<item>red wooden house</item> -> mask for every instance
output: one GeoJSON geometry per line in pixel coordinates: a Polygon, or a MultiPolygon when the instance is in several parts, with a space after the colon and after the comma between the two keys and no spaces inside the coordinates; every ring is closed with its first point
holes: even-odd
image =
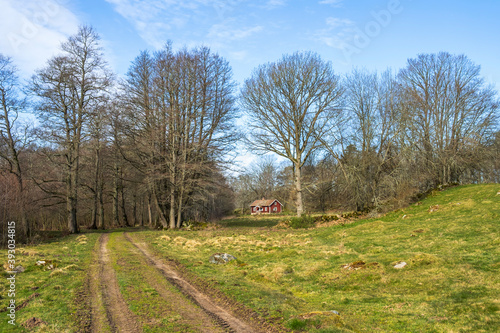
{"type": "Polygon", "coordinates": [[[282,212],[283,208],[283,206],[278,200],[274,199],[269,199],[267,200],[263,198],[262,200],[257,200],[255,201],[250,205],[251,209],[251,213],[252,215],[259,214],[265,214],[278,213],[282,212]]]}

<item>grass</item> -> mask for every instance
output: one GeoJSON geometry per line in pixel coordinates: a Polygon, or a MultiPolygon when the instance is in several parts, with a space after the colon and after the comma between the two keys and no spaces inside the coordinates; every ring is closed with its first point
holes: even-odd
{"type": "MultiPolygon", "coordinates": [[[[85,272],[89,266],[92,250],[99,235],[94,233],[85,235],[75,235],[54,239],[48,243],[35,246],[17,246],[16,251],[16,266],[20,265],[25,268],[25,272],[16,274],[16,307],[29,299],[25,307],[16,311],[16,326],[9,324],[6,311],[1,313],[0,332],[66,332],[78,330],[79,315],[84,305],[77,301],[86,277],[85,272]],[[33,329],[27,329],[22,326],[31,317],[37,317],[48,324],[33,329]],[[37,266],[35,263],[41,259],[47,262],[44,266],[37,266]],[[54,265],[54,269],[47,269],[50,264],[54,265]]],[[[11,298],[8,296],[9,284],[7,280],[8,274],[2,269],[0,288],[0,309],[5,309],[11,298]]],[[[2,264],[7,261],[7,252],[3,249],[0,254],[2,264]]]]}
{"type": "MultiPolygon", "coordinates": [[[[421,202],[380,217],[322,228],[289,229],[273,228],[287,216],[248,216],[220,221],[221,228],[201,231],[144,231],[129,233],[132,238],[149,243],[157,254],[177,259],[194,274],[269,320],[295,332],[500,332],[500,207],[500,184],[462,186],[434,192],[421,202]],[[228,252],[239,259],[224,265],[209,264],[208,257],[217,252],[228,252]],[[394,265],[403,261],[408,264],[402,269],[395,269],[394,265]]],[[[0,312],[0,332],[79,332],[86,304],[81,302],[81,292],[93,257],[92,252],[100,233],[88,233],[83,236],[72,235],[35,246],[17,248],[16,264],[26,268],[26,272],[17,274],[16,289],[17,305],[29,299],[27,305],[16,312],[16,328],[8,324],[5,312],[0,312]],[[32,316],[48,323],[30,331],[20,326],[32,316]],[[36,266],[37,259],[55,265],[55,269],[36,266]],[[39,296],[30,298],[36,292],[39,296]]],[[[118,230],[110,235],[109,247],[122,294],[146,332],[177,331],[196,331],[197,321],[184,318],[165,300],[165,296],[182,304],[182,295],[167,283],[154,268],[150,267],[118,230]]],[[[0,310],[5,308],[9,302],[7,275],[2,273],[0,284],[0,310]]],[[[7,261],[7,251],[1,250],[2,263],[7,261]]]]}
{"type": "Polygon", "coordinates": [[[463,186],[433,193],[420,203],[378,218],[363,220],[350,224],[324,228],[295,230],[289,229],[281,230],[269,228],[279,222],[280,217],[248,217],[222,221],[224,229],[192,232],[180,231],[145,232],[133,234],[153,245],[157,252],[177,259],[193,272],[259,313],[296,331],[323,332],[375,331],[434,332],[495,332],[500,330],[500,258],[500,196],[496,195],[500,184],[463,186]],[[236,256],[239,260],[223,266],[210,264],[207,257],[216,252],[227,252],[236,256]],[[392,266],[402,261],[408,264],[402,269],[396,269],[392,266]],[[338,310],[340,316],[330,313],[338,310]]]}

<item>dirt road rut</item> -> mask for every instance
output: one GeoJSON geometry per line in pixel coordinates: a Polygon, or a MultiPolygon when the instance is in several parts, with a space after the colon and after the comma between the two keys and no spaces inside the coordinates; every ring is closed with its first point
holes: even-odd
{"type": "Polygon", "coordinates": [[[121,294],[116,276],[111,264],[109,251],[107,245],[109,238],[109,234],[103,234],[99,239],[97,260],[98,264],[97,281],[93,281],[94,285],[92,289],[93,293],[92,312],[92,318],[100,320],[93,320],[92,327],[92,332],[106,331],[108,327],[112,332],[124,332],[131,333],[142,332],[135,316],[129,309],[127,304],[121,294]],[[101,308],[104,307],[107,322],[103,323],[101,308]]]}
{"type": "Polygon", "coordinates": [[[148,250],[144,243],[137,243],[128,236],[130,235],[125,235],[125,238],[138,248],[143,255],[147,258],[149,262],[157,268],[164,276],[168,281],[174,285],[185,295],[198,305],[222,326],[231,332],[240,333],[245,333],[260,332],[251,326],[211,300],[208,296],[201,292],[194,286],[183,278],[178,273],[174,268],[152,255],[148,250]]]}
{"type": "Polygon", "coordinates": [[[197,332],[212,333],[221,332],[248,333],[265,331],[247,322],[222,305],[216,303],[213,299],[187,280],[172,266],[152,254],[145,244],[136,241],[126,233],[113,233],[111,243],[109,234],[103,234],[99,239],[94,252],[94,264],[90,266],[89,278],[91,314],[91,332],[142,332],[143,328],[148,330],[162,332],[162,325],[169,325],[168,332],[197,332]],[[138,315],[138,306],[132,306],[130,302],[136,302],[143,297],[144,304],[150,305],[152,300],[135,293],[131,299],[130,292],[122,294],[120,290],[119,279],[123,290],[123,278],[131,273],[137,274],[142,282],[134,284],[134,288],[149,290],[155,290],[157,297],[154,312],[147,313],[146,316],[138,315]],[[164,324],[165,318],[181,318],[174,323],[164,324]],[[113,267],[118,267],[116,272],[113,267]]]}

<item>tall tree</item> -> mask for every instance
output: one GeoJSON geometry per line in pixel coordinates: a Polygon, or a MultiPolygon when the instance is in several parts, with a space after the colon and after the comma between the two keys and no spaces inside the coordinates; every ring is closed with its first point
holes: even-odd
{"type": "Polygon", "coordinates": [[[251,134],[248,142],[254,150],[264,152],[273,152],[290,160],[294,167],[297,215],[301,216],[304,209],[303,205],[301,169],[313,152],[322,146],[321,138],[333,130],[335,120],[339,113],[340,99],[342,92],[338,78],[329,62],[324,62],[317,54],[309,52],[299,53],[286,55],[279,61],[262,65],[254,71],[251,78],[245,81],[241,94],[241,103],[246,111],[248,124],[251,134]]]}
{"type": "MultiPolygon", "coordinates": [[[[99,107],[111,84],[112,75],[108,69],[99,42],[100,37],[93,28],[86,26],[81,26],[76,34],[70,37],[61,45],[62,55],[56,56],[50,59],[46,67],[40,70],[33,76],[31,90],[38,99],[36,111],[40,121],[43,126],[42,132],[47,144],[58,147],[59,156],[53,156],[51,159],[63,167],[65,190],[61,193],[65,198],[68,217],[68,228],[71,233],[78,233],[77,212],[80,166],[81,145],[88,131],[88,124],[92,114],[99,111],[99,107]]],[[[39,183],[43,189],[43,184],[39,183]]]]}
{"type": "Polygon", "coordinates": [[[24,204],[24,196],[23,173],[20,161],[20,153],[23,147],[23,143],[19,132],[20,128],[16,128],[19,114],[26,106],[26,100],[20,97],[20,90],[16,67],[13,64],[11,59],[0,53],[0,103],[1,107],[0,120],[0,157],[6,161],[8,166],[8,172],[12,173],[15,177],[17,182],[19,198],[18,197],[21,223],[26,238],[30,238],[30,226],[26,216],[24,204]]]}
{"type": "Polygon", "coordinates": [[[147,175],[148,181],[161,222],[164,227],[177,228],[181,226],[183,214],[192,202],[195,193],[199,193],[210,180],[212,171],[217,169],[216,165],[234,142],[235,131],[232,125],[235,110],[233,93],[234,87],[231,71],[228,62],[204,47],[189,51],[185,49],[176,53],[172,51],[171,45],[167,44],[165,48],[151,56],[146,52],[142,52],[133,63],[127,75],[127,81],[123,88],[127,105],[125,130],[128,143],[134,150],[128,152],[126,158],[132,162],[147,175]]]}
{"type": "Polygon", "coordinates": [[[358,210],[362,210],[371,206],[378,206],[379,202],[385,195],[389,195],[387,190],[389,181],[387,176],[392,173],[397,164],[397,135],[402,131],[398,91],[396,81],[391,72],[387,71],[380,75],[359,70],[355,70],[347,76],[344,82],[346,88],[345,105],[349,120],[345,128],[343,137],[349,138],[345,141],[349,144],[342,152],[343,156],[338,161],[339,165],[344,173],[344,192],[346,197],[350,197],[358,210]]]}
{"type": "Polygon", "coordinates": [[[409,59],[406,67],[399,72],[399,79],[403,88],[406,110],[411,121],[410,133],[423,162],[421,166],[428,174],[427,183],[423,186],[429,187],[452,182],[459,182],[461,174],[465,171],[465,166],[469,164],[472,150],[485,142],[491,137],[498,118],[498,104],[495,91],[486,85],[484,80],[480,75],[480,68],[464,55],[453,55],[443,52],[438,54],[421,54],[417,58],[409,59]]]}

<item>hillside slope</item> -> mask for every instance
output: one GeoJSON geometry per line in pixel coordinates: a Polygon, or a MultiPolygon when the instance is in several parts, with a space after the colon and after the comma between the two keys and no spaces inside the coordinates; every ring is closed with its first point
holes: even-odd
{"type": "Polygon", "coordinates": [[[375,219],[361,220],[349,225],[303,230],[277,230],[269,228],[226,228],[217,230],[194,232],[137,232],[134,237],[149,242],[157,253],[180,261],[192,273],[246,306],[266,317],[291,329],[316,332],[353,331],[457,332],[461,331],[494,332],[500,330],[500,194],[500,184],[461,186],[433,193],[420,203],[375,219]],[[208,257],[215,252],[227,252],[236,256],[239,261],[225,265],[213,265],[208,262],[208,257]],[[400,261],[408,264],[402,269],[393,268],[400,261]],[[332,314],[332,310],[338,311],[340,315],[332,314]]]}

